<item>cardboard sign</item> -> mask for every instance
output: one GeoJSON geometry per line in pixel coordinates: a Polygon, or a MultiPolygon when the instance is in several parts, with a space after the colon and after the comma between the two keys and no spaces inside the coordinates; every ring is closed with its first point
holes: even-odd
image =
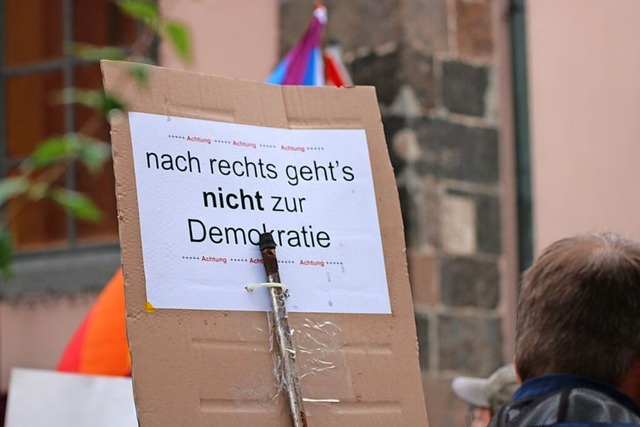
{"type": "Polygon", "coordinates": [[[258,247],[260,233],[272,232],[280,254],[281,272],[290,291],[289,311],[347,313],[390,313],[390,309],[374,189],[365,130],[303,130],[244,125],[134,112],[129,112],[147,294],[150,304],[156,308],[265,311],[271,309],[266,295],[246,292],[245,285],[263,282],[265,274],[258,247]]]}
{"type": "Polygon", "coordinates": [[[291,296],[287,301],[307,419],[310,427],[427,426],[398,197],[373,87],[317,88],[267,85],[150,67],[148,83],[142,85],[132,78],[127,63],[102,62],[106,90],[124,101],[130,113],[112,117],[112,137],[127,310],[127,329],[132,356],[134,392],[140,426],[291,426],[289,413],[275,370],[266,289],[244,290],[245,284],[263,281],[255,231],[274,230],[282,282],[290,288],[291,296]]]}

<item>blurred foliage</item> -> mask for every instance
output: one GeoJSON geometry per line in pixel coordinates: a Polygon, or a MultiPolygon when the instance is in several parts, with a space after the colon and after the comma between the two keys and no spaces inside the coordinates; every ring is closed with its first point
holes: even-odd
{"type": "MultiPolygon", "coordinates": [[[[32,154],[22,161],[17,174],[0,179],[0,213],[6,210],[7,203],[14,202],[10,214],[0,215],[0,276],[6,278],[11,275],[11,264],[13,249],[10,225],[28,204],[44,199],[50,200],[77,219],[98,223],[102,216],[101,211],[89,197],[77,191],[60,186],[57,182],[70,166],[77,163],[84,165],[91,172],[98,172],[111,155],[111,149],[108,143],[83,134],[94,127],[94,122],[83,125],[80,132],[51,137],[41,142],[32,154]]],[[[96,62],[103,59],[131,61],[130,74],[138,84],[144,85],[147,81],[147,69],[139,65],[153,62],[149,57],[149,49],[154,38],[159,37],[168,42],[178,57],[185,61],[191,61],[191,44],[189,31],[183,23],[163,18],[155,1],[143,0],[116,0],[115,2],[123,13],[142,23],[144,28],[131,49],[112,46],[97,46],[82,44],[71,45],[67,52],[87,62],[96,62]]],[[[102,90],[90,90],[68,87],[57,96],[57,102],[78,104],[88,107],[99,113],[101,117],[107,118],[114,112],[126,110],[126,105],[120,100],[102,90]]]]}

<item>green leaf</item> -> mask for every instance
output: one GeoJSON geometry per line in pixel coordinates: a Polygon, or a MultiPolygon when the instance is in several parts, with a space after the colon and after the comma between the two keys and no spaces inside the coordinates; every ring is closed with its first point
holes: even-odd
{"type": "Polygon", "coordinates": [[[47,166],[57,162],[64,161],[77,156],[81,149],[79,140],[74,136],[57,136],[45,140],[36,150],[29,161],[25,162],[26,165],[37,168],[47,166]]]}
{"type": "Polygon", "coordinates": [[[7,202],[11,198],[24,193],[28,187],[28,180],[22,176],[16,177],[11,177],[0,180],[0,206],[7,202]]]}
{"type": "Polygon", "coordinates": [[[130,74],[138,84],[142,86],[146,86],[148,79],[148,68],[141,64],[131,63],[128,68],[130,74]]]}
{"type": "Polygon", "coordinates": [[[60,98],[63,103],[77,103],[93,109],[105,116],[113,110],[120,110],[124,109],[124,103],[116,97],[101,90],[86,90],[74,88],[68,88],[62,91],[62,95],[60,98]]]}
{"type": "Polygon", "coordinates": [[[0,222],[0,276],[6,279],[11,276],[11,261],[13,254],[13,250],[12,237],[10,231],[7,226],[5,222],[0,222]]]}
{"type": "Polygon", "coordinates": [[[40,200],[46,196],[50,186],[49,182],[34,182],[28,187],[27,195],[31,200],[36,201],[40,200]]]}
{"type": "Polygon", "coordinates": [[[86,166],[89,171],[93,173],[97,172],[111,155],[111,149],[110,145],[102,141],[96,139],[83,137],[78,139],[81,141],[81,146],[77,158],[81,162],[86,166]]]}
{"type": "Polygon", "coordinates": [[[77,103],[88,106],[91,108],[97,108],[100,104],[100,91],[94,90],[86,90],[80,89],[73,87],[75,88],[67,88],[61,91],[58,97],[59,102],[66,104],[70,104],[77,103]]]}
{"type": "Polygon", "coordinates": [[[189,61],[191,60],[191,49],[190,34],[186,26],[180,23],[173,21],[168,21],[164,23],[162,30],[163,34],[167,37],[173,48],[182,60],[189,61]]]}
{"type": "Polygon", "coordinates": [[[74,44],[72,48],[72,54],[78,57],[89,60],[96,61],[104,59],[113,60],[123,60],[127,58],[127,54],[124,49],[113,46],[97,46],[86,44],[74,44]]]}
{"type": "Polygon", "coordinates": [[[118,0],[117,4],[125,14],[139,20],[148,22],[158,18],[159,14],[157,6],[154,2],[146,0],[118,0]]]}
{"type": "Polygon", "coordinates": [[[92,202],[90,198],[76,191],[62,188],[56,188],[51,191],[49,196],[71,214],[76,218],[88,221],[95,222],[99,221],[102,214],[99,208],[92,202]]]}
{"type": "Polygon", "coordinates": [[[98,170],[110,156],[110,146],[106,143],[97,139],[75,134],[53,137],[46,140],[38,147],[29,160],[24,162],[23,167],[29,167],[36,168],[45,167],[60,162],[71,160],[77,160],[83,163],[90,171],[94,172],[98,170]]]}
{"type": "Polygon", "coordinates": [[[99,111],[101,111],[105,116],[113,110],[125,110],[125,103],[113,95],[105,92],[100,92],[101,96],[101,102],[100,106],[99,111]]]}

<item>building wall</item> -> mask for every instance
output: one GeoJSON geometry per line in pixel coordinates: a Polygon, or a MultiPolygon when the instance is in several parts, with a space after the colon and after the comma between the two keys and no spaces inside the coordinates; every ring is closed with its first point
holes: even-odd
{"type": "Polygon", "coordinates": [[[640,2],[633,0],[534,0],[527,2],[527,22],[531,134],[532,173],[535,243],[537,252],[555,240],[570,235],[594,231],[611,230],[640,240],[640,224],[637,219],[640,208],[640,198],[634,186],[640,179],[638,164],[640,157],[640,86],[637,79],[640,74],[640,52],[637,48],[640,31],[635,19],[640,13],[640,2]]]}
{"type": "Polygon", "coordinates": [[[23,302],[3,302],[0,306],[0,332],[2,353],[0,360],[2,364],[1,391],[6,392],[10,378],[11,368],[18,367],[24,367],[40,369],[54,369],[68,340],[91,306],[95,298],[95,294],[85,294],[72,297],[57,298],[45,297],[40,301],[23,302]]]}
{"type": "Polygon", "coordinates": [[[159,4],[164,15],[187,23],[192,35],[192,44],[194,61],[188,65],[177,59],[167,44],[161,44],[160,61],[163,66],[216,75],[256,81],[265,81],[278,59],[278,15],[277,0],[226,0],[204,1],[182,0],[160,0],[159,4]]]}
{"type": "Polygon", "coordinates": [[[70,253],[42,253],[38,255],[18,256],[13,263],[14,278],[10,281],[1,283],[2,289],[2,300],[0,304],[0,392],[7,390],[11,368],[16,367],[51,369],[55,367],[68,341],[90,308],[99,291],[118,268],[120,259],[118,251],[110,247],[100,249],[92,249],[70,253]]]}
{"type": "MultiPolygon", "coordinates": [[[[434,426],[462,425],[465,405],[453,397],[450,388],[451,380],[456,374],[487,375],[511,357],[511,319],[515,286],[513,254],[504,255],[505,248],[514,248],[514,228],[503,231],[505,224],[514,224],[513,168],[507,157],[502,158],[503,145],[509,147],[505,155],[512,155],[512,128],[500,129],[509,118],[509,96],[502,96],[509,89],[510,71],[503,52],[508,47],[508,2],[483,0],[387,0],[374,2],[358,1],[324,1],[329,11],[327,37],[341,42],[346,62],[355,84],[375,85],[380,104],[387,141],[401,197],[420,350],[420,357],[430,424],[434,426]]],[[[281,53],[286,52],[304,30],[311,8],[310,2],[293,0],[281,3],[281,53]]]]}
{"type": "MultiPolygon", "coordinates": [[[[44,254],[38,257],[19,257],[14,264],[15,280],[8,285],[4,284],[0,306],[0,393],[7,390],[11,367],[54,369],[69,339],[92,305],[98,292],[119,266],[119,253],[108,249],[61,255],[56,253],[44,254]],[[40,295],[44,289],[47,295],[40,295]],[[85,290],[80,295],[78,289],[85,290]]],[[[265,80],[277,60],[277,40],[278,20],[276,0],[262,0],[258,2],[247,0],[185,1],[165,0],[159,3],[165,16],[186,22],[192,34],[194,61],[188,65],[180,63],[165,45],[161,45],[161,65],[198,72],[259,81],[265,80]]]]}

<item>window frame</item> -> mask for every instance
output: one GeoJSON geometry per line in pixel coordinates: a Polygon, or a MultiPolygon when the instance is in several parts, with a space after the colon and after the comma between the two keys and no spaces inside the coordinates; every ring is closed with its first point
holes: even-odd
{"type": "MultiPolygon", "coordinates": [[[[120,249],[117,233],[112,241],[79,241],[76,218],[66,212],[66,243],[60,246],[54,245],[16,251],[13,264],[14,276],[7,286],[0,286],[0,299],[21,298],[27,295],[51,295],[75,293],[81,291],[99,291],[120,265],[120,249]]],[[[77,67],[97,62],[75,57],[64,53],[58,58],[11,66],[6,65],[7,39],[4,28],[0,32],[0,178],[5,177],[9,171],[20,163],[21,158],[10,159],[8,155],[7,124],[7,82],[14,77],[32,75],[49,71],[60,70],[63,75],[63,88],[75,87],[74,73],[77,67]]],[[[74,42],[74,0],[62,0],[62,39],[63,47],[74,42]]],[[[77,118],[76,105],[68,103],[64,105],[64,133],[71,133],[76,131],[77,118]]],[[[75,165],[70,165],[64,178],[66,188],[76,189],[77,185],[75,165]]],[[[0,0],[0,23],[6,23],[6,0],[0,0]]],[[[151,58],[157,61],[157,42],[152,46],[151,58]]],[[[137,32],[141,32],[141,24],[137,23],[137,32]]]]}

